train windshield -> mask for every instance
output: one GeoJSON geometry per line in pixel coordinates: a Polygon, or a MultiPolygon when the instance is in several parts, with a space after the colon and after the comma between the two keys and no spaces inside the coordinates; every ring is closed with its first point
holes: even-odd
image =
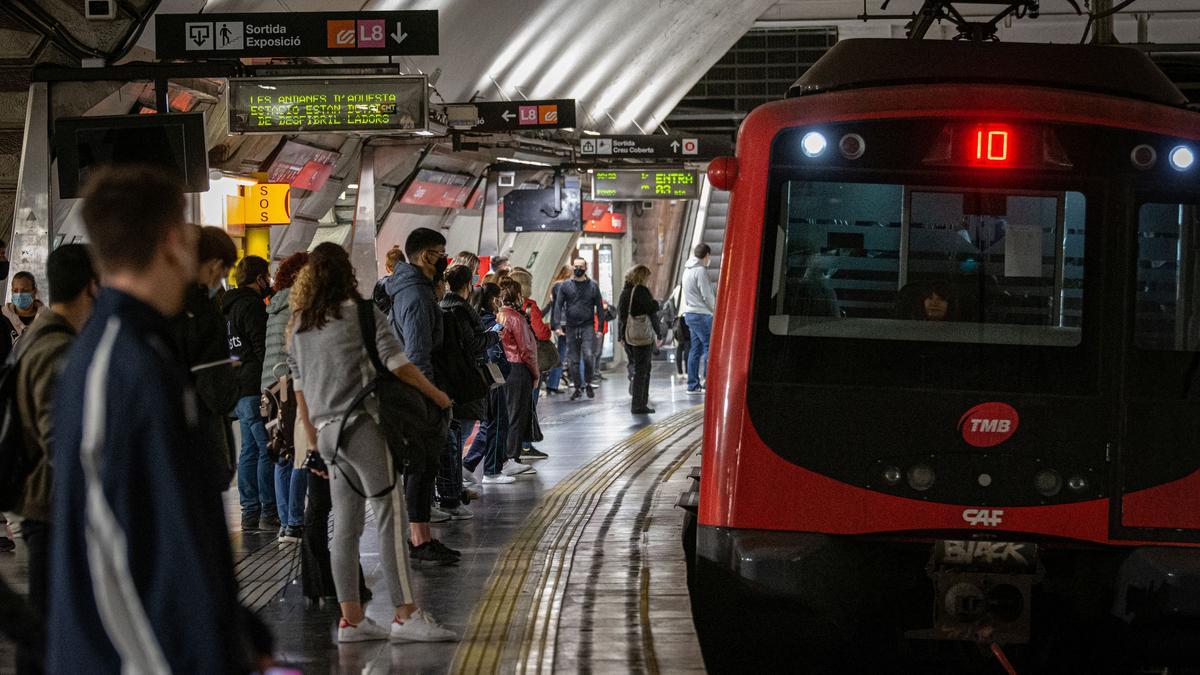
{"type": "Polygon", "coordinates": [[[1081,340],[1087,201],[1082,192],[926,187],[899,184],[808,181],[788,181],[782,185],[774,272],[770,297],[769,330],[776,335],[1061,347],[1076,346],[1081,340]]]}

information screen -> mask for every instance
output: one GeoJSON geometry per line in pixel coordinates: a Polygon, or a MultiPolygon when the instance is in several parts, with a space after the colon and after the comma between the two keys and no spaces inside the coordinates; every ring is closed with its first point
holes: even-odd
{"type": "Polygon", "coordinates": [[[349,77],[255,78],[230,80],[230,133],[283,133],[353,131],[418,130],[427,128],[427,87],[425,76],[359,76],[349,77]]]}
{"type": "Polygon", "coordinates": [[[697,171],[686,170],[644,169],[646,170],[620,170],[596,171],[593,175],[593,187],[592,194],[595,199],[606,200],[681,199],[692,199],[698,197],[697,171]]]}

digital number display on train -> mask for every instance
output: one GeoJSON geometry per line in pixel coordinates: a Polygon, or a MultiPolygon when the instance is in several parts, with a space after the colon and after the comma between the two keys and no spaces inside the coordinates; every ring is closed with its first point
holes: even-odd
{"type": "Polygon", "coordinates": [[[230,82],[230,132],[235,133],[268,133],[409,130],[414,131],[427,128],[427,85],[424,77],[386,77],[235,79],[230,82]]]}
{"type": "Polygon", "coordinates": [[[593,174],[593,198],[600,200],[695,199],[698,195],[697,171],[684,170],[644,169],[646,170],[619,170],[597,171],[593,174]]]}

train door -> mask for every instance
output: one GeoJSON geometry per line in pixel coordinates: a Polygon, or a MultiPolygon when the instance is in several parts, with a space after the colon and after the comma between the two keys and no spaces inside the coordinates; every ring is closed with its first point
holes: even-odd
{"type": "Polygon", "coordinates": [[[1132,298],[1125,298],[1132,311],[1132,329],[1128,331],[1122,395],[1122,424],[1116,480],[1121,495],[1114,505],[1114,537],[1142,539],[1200,539],[1200,213],[1196,195],[1141,195],[1136,203],[1136,264],[1132,274],[1132,298]]]}

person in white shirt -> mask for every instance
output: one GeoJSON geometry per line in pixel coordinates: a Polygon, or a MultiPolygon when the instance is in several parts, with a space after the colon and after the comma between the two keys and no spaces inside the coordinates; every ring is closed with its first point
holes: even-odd
{"type": "Polygon", "coordinates": [[[704,390],[702,383],[706,369],[715,303],[713,288],[707,273],[707,269],[711,261],[711,247],[705,243],[699,243],[693,250],[693,255],[686,263],[682,286],[683,295],[682,310],[684,319],[690,332],[691,342],[687,363],[687,390],[689,394],[701,394],[704,390]]]}

